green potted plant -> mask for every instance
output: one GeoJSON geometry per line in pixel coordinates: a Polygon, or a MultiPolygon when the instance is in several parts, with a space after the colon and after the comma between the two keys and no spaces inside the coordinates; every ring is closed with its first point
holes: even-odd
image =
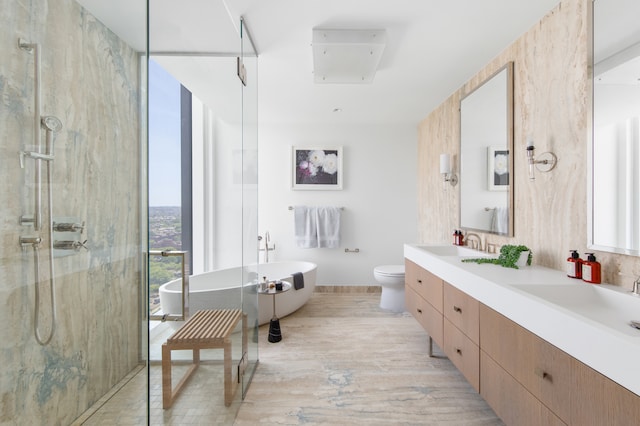
{"type": "Polygon", "coordinates": [[[532,252],[527,246],[521,245],[503,245],[500,250],[500,255],[496,258],[480,258],[462,259],[462,262],[472,262],[480,264],[488,263],[495,264],[510,268],[519,269],[518,262],[521,256],[528,251],[526,262],[522,262],[520,266],[531,265],[532,257],[532,252]]]}

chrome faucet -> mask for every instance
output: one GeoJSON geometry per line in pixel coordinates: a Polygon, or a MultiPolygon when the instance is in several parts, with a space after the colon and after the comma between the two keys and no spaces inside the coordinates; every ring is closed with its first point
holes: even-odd
{"type": "Polygon", "coordinates": [[[465,243],[466,245],[470,245],[471,248],[476,249],[480,251],[483,251],[483,247],[482,238],[477,234],[468,232],[465,236],[465,243]],[[472,238],[474,239],[469,239],[472,238]]]}
{"type": "Polygon", "coordinates": [[[631,292],[636,295],[640,296],[640,277],[638,277],[633,283],[633,287],[631,292]]]}
{"type": "Polygon", "coordinates": [[[264,249],[259,249],[259,251],[265,251],[264,262],[267,263],[269,262],[269,251],[271,251],[275,250],[275,243],[274,245],[270,247],[269,245],[270,241],[270,235],[268,231],[266,231],[264,237],[264,238],[260,236],[258,238],[259,241],[263,239],[264,239],[264,249]]]}

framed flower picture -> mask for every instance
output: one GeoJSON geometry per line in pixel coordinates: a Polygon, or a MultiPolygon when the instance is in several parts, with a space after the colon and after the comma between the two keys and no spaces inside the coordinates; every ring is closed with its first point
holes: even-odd
{"type": "Polygon", "coordinates": [[[311,147],[298,147],[294,146],[292,149],[292,189],[297,190],[342,190],[342,147],[321,148],[311,147]]]}
{"type": "Polygon", "coordinates": [[[488,189],[491,191],[508,191],[510,179],[509,172],[509,152],[507,149],[490,146],[488,149],[488,189]]]}

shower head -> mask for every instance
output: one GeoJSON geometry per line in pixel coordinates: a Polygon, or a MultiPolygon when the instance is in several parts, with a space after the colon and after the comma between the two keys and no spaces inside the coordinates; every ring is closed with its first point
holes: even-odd
{"type": "Polygon", "coordinates": [[[57,117],[53,116],[43,116],[41,119],[41,124],[48,130],[53,132],[57,132],[61,130],[63,126],[62,127],[62,123],[57,117]]]}

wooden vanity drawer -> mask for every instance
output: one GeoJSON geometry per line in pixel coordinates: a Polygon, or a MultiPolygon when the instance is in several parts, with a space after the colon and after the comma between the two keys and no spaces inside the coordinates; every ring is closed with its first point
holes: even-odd
{"type": "Polygon", "coordinates": [[[640,396],[637,395],[594,370],[580,361],[572,358],[573,375],[571,424],[580,425],[637,425],[640,421],[640,396]]]}
{"type": "Polygon", "coordinates": [[[442,313],[443,303],[443,281],[438,277],[409,260],[405,260],[405,281],[406,287],[411,287],[437,310],[442,313]]]}
{"type": "Polygon", "coordinates": [[[480,390],[479,347],[473,342],[449,320],[444,318],[444,351],[452,362],[463,374],[469,383],[480,393],[480,390]]]}
{"type": "Polygon", "coordinates": [[[437,345],[443,348],[443,315],[439,312],[425,300],[414,290],[410,287],[405,288],[405,301],[407,310],[411,313],[422,326],[437,345]]]}
{"type": "Polygon", "coordinates": [[[459,329],[477,345],[479,344],[479,302],[465,293],[445,282],[444,289],[443,315],[447,318],[459,329]]]}
{"type": "Polygon", "coordinates": [[[565,423],[552,412],[513,377],[498,365],[491,357],[481,350],[480,354],[481,374],[480,378],[481,386],[480,394],[487,402],[501,419],[508,425],[531,426],[565,425],[565,423]]]}
{"type": "Polygon", "coordinates": [[[480,339],[481,349],[490,356],[529,391],[564,421],[568,423],[570,418],[571,393],[572,395],[571,375],[572,357],[512,321],[482,304],[480,308],[480,339]]]}

